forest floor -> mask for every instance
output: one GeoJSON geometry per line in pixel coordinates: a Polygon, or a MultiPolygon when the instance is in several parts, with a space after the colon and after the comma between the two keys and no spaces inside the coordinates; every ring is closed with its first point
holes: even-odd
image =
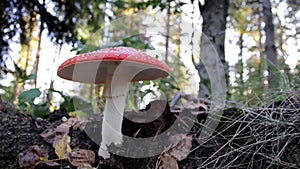
{"type": "MultiPolygon", "coordinates": [[[[161,169],[176,168],[190,169],[199,168],[300,168],[300,91],[286,94],[284,99],[272,103],[266,107],[251,108],[240,106],[226,106],[214,135],[210,138],[200,144],[199,139],[199,132],[204,125],[210,112],[209,108],[201,107],[204,104],[199,104],[196,111],[197,121],[189,131],[187,136],[183,136],[181,141],[177,140],[175,146],[159,155],[147,158],[129,158],[113,155],[108,160],[100,159],[97,155],[99,146],[92,140],[82,128],[87,126],[86,120],[69,117],[68,112],[62,109],[52,112],[49,119],[35,118],[27,114],[18,112],[13,106],[9,106],[5,104],[0,105],[0,168],[97,168],[157,168],[161,169]]],[[[137,137],[145,137],[154,136],[170,127],[178,117],[178,113],[172,113],[168,106],[162,116],[157,120],[152,123],[146,124],[135,124],[125,120],[124,121],[123,127],[129,129],[124,131],[125,135],[137,137]]],[[[192,112],[190,108],[181,111],[192,112]]],[[[186,123],[185,119],[179,119],[186,123]]]]}

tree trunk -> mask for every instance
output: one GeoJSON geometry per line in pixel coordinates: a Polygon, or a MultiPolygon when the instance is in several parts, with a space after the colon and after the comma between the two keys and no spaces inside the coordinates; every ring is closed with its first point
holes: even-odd
{"type": "Polygon", "coordinates": [[[200,56],[201,58],[199,63],[196,68],[200,77],[199,92],[199,98],[209,98],[211,95],[211,86],[209,76],[204,63],[202,60],[203,55],[205,55],[206,49],[208,44],[204,42],[204,34],[208,38],[216,51],[221,61],[225,73],[224,78],[227,77],[227,68],[225,58],[224,46],[225,38],[226,23],[226,19],[228,15],[229,0],[206,0],[204,5],[201,5],[199,0],[199,5],[201,14],[203,19],[202,30],[202,34],[200,50],[200,56]]]}
{"type": "Polygon", "coordinates": [[[263,35],[262,30],[263,32],[261,23],[263,22],[263,19],[261,5],[259,5],[257,10],[258,14],[258,25],[259,37],[258,44],[260,59],[259,67],[260,85],[262,92],[261,97],[262,99],[264,93],[265,87],[265,83],[264,85],[265,79],[265,74],[264,76],[265,66],[265,59],[263,46],[262,39],[263,35]]]}
{"type": "Polygon", "coordinates": [[[243,78],[244,70],[243,58],[243,54],[244,40],[243,42],[244,33],[241,32],[240,35],[239,40],[239,44],[240,52],[238,58],[238,63],[239,61],[238,65],[239,63],[238,69],[240,85],[239,91],[241,96],[243,96],[244,90],[245,89],[244,82],[244,76],[243,78]]]}
{"type": "MultiPolygon", "coordinates": [[[[42,33],[44,29],[44,20],[41,18],[38,38],[38,45],[37,49],[35,65],[36,65],[35,68],[35,74],[34,85],[36,89],[37,86],[37,79],[39,67],[40,58],[41,48],[42,37],[42,33]]],[[[45,7],[45,0],[43,0],[42,6],[45,7]]]]}
{"type": "Polygon", "coordinates": [[[167,5],[167,14],[166,29],[166,43],[165,47],[166,51],[165,56],[165,63],[168,64],[169,46],[170,30],[170,24],[171,10],[170,12],[171,8],[170,10],[171,6],[170,8],[170,2],[168,2],[167,5]]]}
{"type": "Polygon", "coordinates": [[[272,13],[270,0],[262,0],[263,7],[263,11],[265,26],[266,42],[265,47],[268,63],[268,84],[269,88],[274,88],[278,86],[278,80],[276,76],[276,68],[277,64],[276,51],[274,33],[274,29],[273,18],[272,13]]]}
{"type": "Polygon", "coordinates": [[[43,27],[44,22],[42,20],[40,24],[40,31],[38,37],[39,35],[38,44],[36,57],[35,70],[35,74],[34,85],[36,89],[37,86],[37,79],[39,67],[40,57],[41,49],[42,33],[44,29],[44,25],[43,27]]]}

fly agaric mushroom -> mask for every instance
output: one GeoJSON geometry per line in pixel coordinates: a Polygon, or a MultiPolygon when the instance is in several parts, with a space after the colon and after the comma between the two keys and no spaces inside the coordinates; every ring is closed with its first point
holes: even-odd
{"type": "Polygon", "coordinates": [[[59,77],[69,80],[92,84],[99,84],[104,83],[105,86],[103,95],[106,99],[106,101],[103,113],[104,115],[102,125],[102,141],[99,150],[98,155],[106,159],[110,157],[107,148],[111,143],[117,145],[122,143],[122,137],[121,130],[126,99],[129,88],[130,81],[138,81],[153,80],[159,78],[166,78],[170,73],[169,67],[164,63],[153,57],[133,48],[125,47],[116,47],[114,48],[108,48],[88,53],[78,55],[63,62],[59,67],[57,73],[59,77]]]}

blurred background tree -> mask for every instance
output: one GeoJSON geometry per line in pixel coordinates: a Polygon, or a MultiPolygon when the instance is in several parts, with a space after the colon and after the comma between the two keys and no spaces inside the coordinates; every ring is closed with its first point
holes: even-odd
{"type": "MultiPolygon", "coordinates": [[[[294,38],[299,38],[299,36],[296,32],[296,24],[299,20],[299,11],[290,7],[296,4],[294,2],[290,3],[289,1],[259,1],[236,0],[230,1],[229,14],[227,25],[227,33],[233,29],[235,30],[235,36],[227,37],[229,42],[238,46],[238,58],[236,64],[230,66],[229,71],[231,77],[229,90],[230,92],[231,100],[245,102],[249,104],[254,104],[263,103],[264,98],[270,93],[275,91],[294,90],[295,88],[291,87],[291,75],[295,77],[296,68],[290,67],[287,63],[291,65],[290,61],[292,57],[297,63],[297,54],[299,54],[299,48],[296,44],[300,41],[294,38]],[[271,35],[274,34],[274,40],[266,38],[271,35]],[[294,48],[294,50],[288,50],[287,48],[294,48]],[[292,31],[293,37],[289,36],[292,31]],[[268,49],[270,53],[266,53],[268,49]],[[270,22],[267,24],[264,22],[270,22]]],[[[300,63],[292,64],[295,66],[300,63]]]]}
{"type": "Polygon", "coordinates": [[[6,78],[8,73],[12,74],[15,78],[11,86],[14,96],[10,96],[10,100],[15,100],[24,89],[25,82],[30,76],[32,81],[28,82],[29,88],[37,86],[37,82],[41,47],[42,39],[42,32],[46,31],[53,44],[61,48],[60,45],[67,44],[75,45],[75,47],[87,41],[90,33],[98,30],[103,25],[105,5],[103,1],[94,1],[88,2],[83,0],[81,1],[62,1],[58,0],[48,1],[45,0],[41,1],[36,0],[30,1],[22,0],[6,1],[6,0],[1,3],[1,18],[3,21],[1,24],[1,60],[1,77],[6,78]],[[12,58],[11,52],[19,53],[19,58],[12,58]],[[7,67],[7,61],[13,62],[14,67],[7,67]],[[15,46],[19,44],[21,46],[20,50],[15,46]]]}
{"type": "MultiPolygon", "coordinates": [[[[295,90],[299,88],[299,60],[297,64],[290,62],[299,59],[299,41],[300,37],[299,20],[299,2],[295,0],[260,0],[256,1],[246,0],[216,1],[158,0],[141,1],[137,0],[94,1],[76,0],[3,0],[0,5],[1,21],[0,30],[0,92],[2,97],[16,103],[18,97],[23,91],[43,86],[39,81],[47,76],[51,81],[45,89],[54,89],[56,78],[48,74],[40,74],[40,61],[45,59],[42,50],[48,46],[43,46],[43,42],[50,41],[42,36],[46,34],[57,51],[53,53],[53,63],[48,64],[54,66],[61,54],[64,45],[70,45],[77,54],[107,47],[120,46],[128,46],[148,51],[158,47],[163,51],[163,55],[155,56],[171,65],[172,76],[166,80],[133,83],[128,100],[131,108],[139,108],[143,97],[155,94],[155,90],[164,92],[169,100],[173,97],[174,93],[178,91],[186,92],[190,89],[197,97],[209,98],[211,94],[210,84],[203,65],[200,61],[201,49],[194,56],[193,50],[199,49],[192,40],[185,40],[196,38],[200,41],[200,37],[196,36],[195,31],[200,30],[207,36],[215,47],[225,70],[228,86],[228,98],[235,101],[257,104],[266,97],[271,90],[295,90]],[[146,18],[142,17],[151,12],[155,14],[159,12],[164,14],[165,18],[156,18],[162,25],[156,35],[144,33],[151,29],[154,25],[144,23],[146,18]],[[180,26],[187,20],[191,23],[192,29],[180,26]],[[199,85],[195,85],[191,80],[201,78],[199,85]],[[190,49],[185,49],[185,41],[189,41],[190,49]],[[201,22],[202,27],[196,25],[201,22]],[[114,19],[119,19],[119,23],[114,19]],[[271,50],[271,54],[267,53],[271,50]]],[[[97,100],[93,103],[101,107],[101,85],[82,85],[75,89],[69,89],[71,94],[79,94],[90,100],[97,100]]],[[[53,93],[46,90],[40,95],[42,102],[51,102],[53,93]]]]}

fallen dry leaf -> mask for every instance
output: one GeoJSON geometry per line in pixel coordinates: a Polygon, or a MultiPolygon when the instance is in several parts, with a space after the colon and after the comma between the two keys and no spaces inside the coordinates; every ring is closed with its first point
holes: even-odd
{"type": "Polygon", "coordinates": [[[40,136],[44,138],[44,140],[48,143],[53,144],[53,142],[55,138],[55,129],[47,129],[41,133],[40,136]]]}
{"type": "MultiPolygon", "coordinates": [[[[69,118],[69,119],[58,126],[54,129],[50,129],[46,130],[41,134],[40,134],[44,139],[46,141],[49,143],[51,143],[55,149],[55,153],[56,153],[59,159],[64,159],[68,158],[68,154],[72,151],[70,147],[70,143],[71,139],[70,136],[68,136],[71,127],[77,129],[81,128],[82,123],[81,123],[80,119],[76,118],[69,118]]],[[[48,164],[52,165],[51,163],[48,164]]],[[[57,164],[52,164],[55,165],[57,164]]]]}
{"type": "Polygon", "coordinates": [[[171,136],[169,139],[170,142],[173,146],[165,153],[174,157],[179,161],[180,161],[186,158],[190,152],[190,151],[192,147],[192,135],[188,135],[188,136],[184,134],[176,134],[178,135],[171,136]]]}
{"type": "Polygon", "coordinates": [[[71,126],[69,123],[63,123],[61,124],[55,128],[56,135],[63,135],[68,134],[71,126]]]}
{"type": "Polygon", "coordinates": [[[74,123],[72,125],[72,129],[74,130],[81,129],[79,130],[84,130],[87,123],[89,122],[87,118],[83,117],[81,118],[76,118],[76,122],[75,120],[74,123]]]}
{"type": "Polygon", "coordinates": [[[30,146],[26,152],[24,153],[20,153],[19,156],[19,167],[22,168],[32,168],[38,164],[41,160],[39,159],[47,159],[48,157],[48,153],[46,149],[42,148],[37,145],[33,145],[35,146],[30,146]]]}
{"type": "Polygon", "coordinates": [[[68,157],[69,161],[73,166],[77,167],[90,166],[90,165],[95,163],[95,154],[94,152],[90,150],[81,149],[79,150],[75,150],[69,153],[68,157]]]}
{"type": "Polygon", "coordinates": [[[54,161],[44,161],[43,163],[47,165],[52,167],[59,166],[60,166],[60,164],[54,161]]]}
{"type": "Polygon", "coordinates": [[[158,165],[156,168],[159,169],[179,169],[178,164],[175,158],[171,156],[167,155],[165,155],[161,157],[158,165]]]}
{"type": "Polygon", "coordinates": [[[68,124],[64,123],[61,124],[54,129],[48,129],[44,131],[39,135],[44,138],[45,141],[51,144],[53,144],[53,143],[58,141],[59,140],[65,135],[69,133],[70,126],[68,124]]]}
{"type": "Polygon", "coordinates": [[[72,151],[70,145],[69,145],[71,140],[69,135],[66,134],[64,135],[63,135],[61,139],[56,142],[53,143],[53,147],[55,148],[55,152],[57,155],[59,159],[66,159],[68,157],[68,153],[70,153],[72,151]]]}
{"type": "Polygon", "coordinates": [[[85,119],[73,118],[69,118],[67,121],[61,124],[54,129],[48,129],[41,133],[40,136],[42,136],[46,142],[52,144],[55,142],[56,142],[61,139],[64,135],[69,133],[71,127],[75,130],[79,129],[83,130],[87,122],[87,120],[85,119]]]}
{"type": "Polygon", "coordinates": [[[66,120],[68,121],[64,122],[70,127],[74,125],[79,119],[75,117],[72,117],[66,120]]]}

